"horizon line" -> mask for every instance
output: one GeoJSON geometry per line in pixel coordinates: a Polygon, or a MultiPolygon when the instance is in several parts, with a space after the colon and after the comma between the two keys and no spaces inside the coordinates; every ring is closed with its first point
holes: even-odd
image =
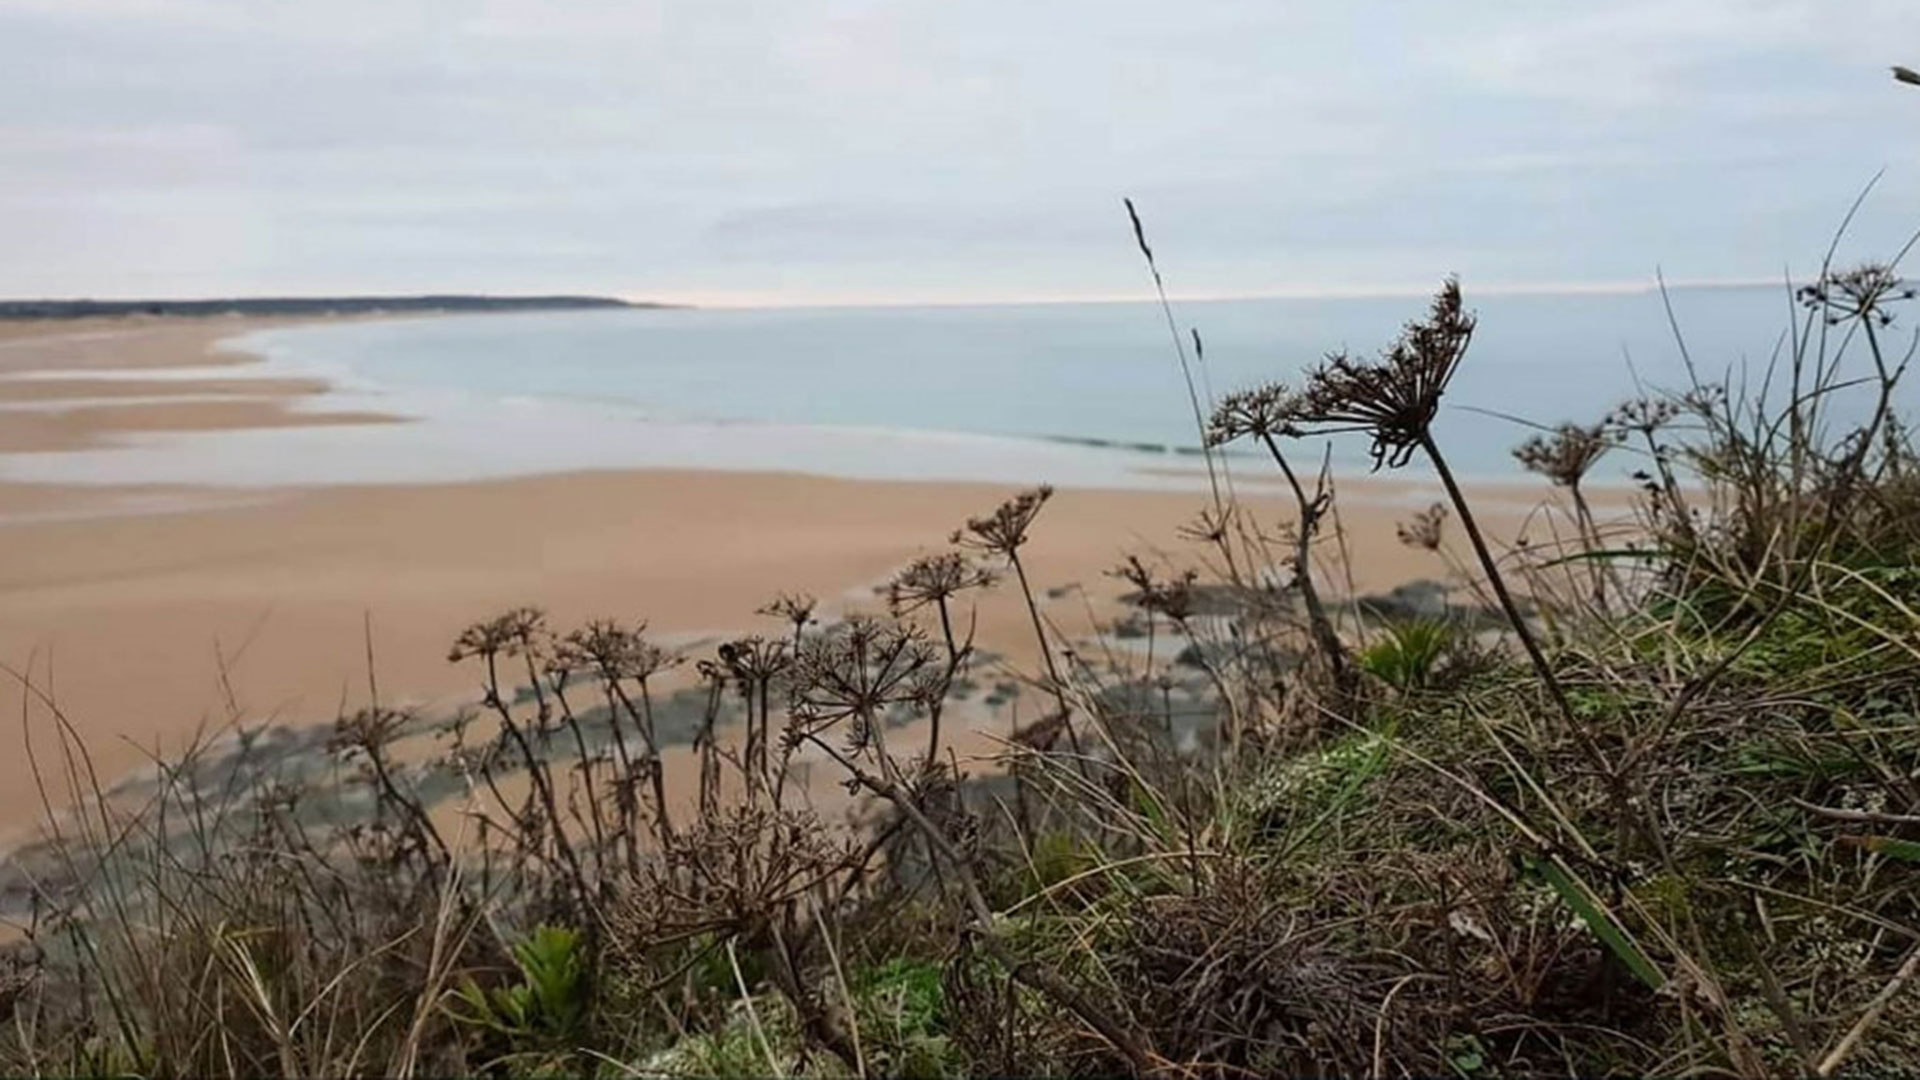
{"type": "MultiPolygon", "coordinates": [[[[520,291],[423,291],[312,293],[283,290],[200,296],[111,295],[103,294],[17,298],[0,297],[0,305],[97,303],[116,304],[179,304],[348,301],[363,302],[445,299],[505,301],[562,300],[609,300],[633,306],[686,307],[725,310],[842,308],[978,307],[1158,303],[1151,289],[1126,293],[984,294],[976,296],[843,294],[797,295],[751,291],[666,291],[646,293],[536,290],[520,291]]],[[[1395,284],[1371,286],[1168,292],[1169,303],[1214,303],[1260,300],[1351,300],[1420,298],[1432,295],[1433,285],[1395,284]]],[[[1468,295],[1505,296],[1629,295],[1659,291],[1662,282],[1655,279],[1574,282],[1465,284],[1468,295]]],[[[1668,289],[1743,289],[1781,286],[1782,279],[1729,278],[1666,281],[1668,289]]]]}
{"type": "MultiPolygon", "coordinates": [[[[799,296],[754,292],[668,292],[647,294],[613,294],[630,303],[650,302],[712,310],[847,308],[974,307],[1158,303],[1158,298],[1150,289],[1137,293],[984,294],[979,296],[925,296],[845,295],[799,296]]],[[[1213,303],[1258,300],[1347,300],[1421,298],[1432,296],[1434,285],[1399,284],[1342,288],[1282,288],[1204,292],[1168,292],[1169,303],[1213,303]]],[[[1467,284],[1462,289],[1470,295],[1506,296],[1547,295],[1628,295],[1657,292],[1662,286],[1658,278],[1627,281],[1467,284]]],[[[1668,289],[1743,289],[1780,287],[1781,279],[1727,279],[1666,281],[1668,289]]]]}

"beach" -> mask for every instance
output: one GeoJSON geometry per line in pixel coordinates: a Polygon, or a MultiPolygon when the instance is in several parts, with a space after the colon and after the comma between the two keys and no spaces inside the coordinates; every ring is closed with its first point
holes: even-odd
{"type": "MultiPolygon", "coordinates": [[[[32,824],[41,809],[27,746],[46,756],[56,743],[45,695],[86,742],[100,777],[110,782],[204,734],[249,724],[323,724],[370,701],[446,710],[478,699],[476,673],[447,663],[447,649],[462,627],[515,605],[541,606],[561,628],[595,616],[645,621],[663,642],[691,649],[743,632],[780,632],[780,623],[754,612],[784,590],[819,596],[823,616],[879,606],[874,590],[914,555],[942,549],[951,531],[1018,491],[1014,485],[847,480],[800,474],[674,470],[604,470],[452,483],[258,488],[0,483],[0,649],[18,725],[0,765],[0,836],[32,824]]],[[[0,379],[0,453],[53,453],[153,433],[398,422],[389,416],[312,407],[324,386],[311,381],[248,377],[248,356],[215,346],[266,321],[223,319],[0,325],[0,373],[34,371],[33,379],[0,379]]],[[[1184,530],[1210,502],[1205,480],[1189,472],[1190,491],[1061,489],[1042,513],[1024,556],[1047,618],[1071,638],[1113,612],[1122,586],[1107,573],[1130,553],[1184,567],[1208,555],[1184,530]]],[[[1394,531],[1424,489],[1405,480],[1343,480],[1340,510],[1352,583],[1329,542],[1320,551],[1334,594],[1375,591],[1450,574],[1440,555],[1400,545],[1394,531]]],[[[978,640],[1016,667],[1036,662],[1028,616],[1016,593],[1002,587],[980,597],[978,640]]],[[[1277,485],[1245,475],[1240,496],[1265,531],[1276,532],[1293,516],[1277,485]]],[[[1512,535],[1545,488],[1493,492],[1495,535],[1512,535]]]]}

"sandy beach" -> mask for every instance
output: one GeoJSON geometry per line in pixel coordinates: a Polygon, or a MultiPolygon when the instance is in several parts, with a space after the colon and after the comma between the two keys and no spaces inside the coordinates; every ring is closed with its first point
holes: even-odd
{"type": "MultiPolygon", "coordinates": [[[[988,511],[1016,489],[992,485],[850,481],[797,474],[636,471],[583,473],[426,486],[362,486],[262,491],[0,484],[0,657],[20,719],[0,761],[0,836],[31,822],[39,810],[25,746],[52,747],[51,717],[22,681],[48,694],[87,741],[102,777],[121,776],[194,734],[239,722],[319,723],[366,702],[368,630],[382,700],[442,707],[474,699],[473,673],[447,664],[446,648],[462,626],[516,604],[543,606],[560,626],[598,615],[645,620],[666,640],[690,645],[728,633],[778,628],[753,611],[784,589],[815,593],[828,614],[874,604],[874,587],[915,554],[938,549],[967,516],[988,511]]],[[[385,417],[299,409],[324,387],[298,380],[246,378],[245,355],[213,349],[218,341],[263,324],[257,320],[0,326],[0,373],[34,371],[36,378],[0,380],[0,453],[53,452],[142,432],[386,421],[385,417]],[[144,377],[139,370],[214,366],[231,368],[211,377],[144,377]]],[[[1184,566],[1203,555],[1180,531],[1208,501],[1202,486],[1189,493],[1063,490],[1043,512],[1026,560],[1039,588],[1052,590],[1046,614],[1070,633],[1082,631],[1120,589],[1105,573],[1129,553],[1159,553],[1184,566]]],[[[1343,485],[1342,516],[1358,591],[1449,573],[1439,556],[1399,545],[1393,524],[1408,515],[1405,483],[1355,480],[1343,485]]],[[[979,641],[1016,660],[1031,653],[1031,632],[1014,594],[998,590],[980,600],[979,641]]],[[[1247,484],[1242,496],[1271,532],[1291,513],[1269,485],[1247,484]]],[[[1519,509],[1545,492],[1518,488],[1502,495],[1501,527],[1512,533],[1519,509]]]]}

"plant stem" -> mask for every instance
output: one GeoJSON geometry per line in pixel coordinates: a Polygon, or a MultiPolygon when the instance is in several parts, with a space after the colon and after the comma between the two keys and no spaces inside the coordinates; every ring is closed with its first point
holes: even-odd
{"type": "Polygon", "coordinates": [[[576,887],[576,895],[583,908],[587,905],[589,894],[581,864],[565,832],[564,823],[557,809],[557,802],[550,784],[547,763],[534,753],[501,693],[495,655],[489,652],[486,657],[488,681],[487,698],[503,727],[520,752],[531,780],[533,788],[544,810],[553,841],[566,865],[576,887]]]}
{"type": "MultiPolygon", "coordinates": [[[[935,598],[948,655],[948,666],[946,680],[948,690],[958,673],[961,661],[961,655],[956,643],[946,599],[942,596],[935,598]]],[[[939,744],[942,708],[939,701],[930,710],[930,727],[927,754],[928,764],[936,762],[939,744]]]]}
{"type": "Polygon", "coordinates": [[[1293,560],[1295,577],[1300,589],[1313,637],[1328,661],[1337,688],[1344,697],[1351,692],[1352,680],[1345,649],[1326,611],[1312,578],[1310,546],[1323,511],[1319,499],[1309,499],[1291,466],[1271,435],[1263,433],[1261,437],[1295,495],[1300,519],[1293,560]]]}
{"type": "MultiPolygon", "coordinates": [[[[617,672],[610,669],[607,673],[607,684],[639,731],[639,740],[647,749],[647,759],[638,764],[647,772],[647,778],[653,787],[653,825],[660,839],[660,851],[666,851],[674,841],[674,824],[666,815],[666,787],[660,775],[660,745],[653,737],[653,701],[648,700],[644,712],[634,706],[634,701],[620,684],[617,672]]],[[[636,781],[633,764],[629,762],[625,780],[630,784],[636,781]]],[[[642,699],[647,695],[647,680],[640,678],[638,687],[642,699]]]]}
{"type": "Polygon", "coordinates": [[[1207,438],[1206,420],[1187,354],[1185,342],[1179,332],[1156,260],[1145,237],[1143,225],[1132,200],[1123,199],[1133,228],[1138,247],[1149,268],[1163,315],[1174,345],[1190,403],[1208,475],[1215,510],[1224,516],[1225,508],[1212,447],[1207,438]]]}
{"type": "Polygon", "coordinates": [[[1483,569],[1508,620],[1522,644],[1537,675],[1567,722],[1577,730],[1582,730],[1554,671],[1512,596],[1470,507],[1431,434],[1422,434],[1420,444],[1432,463],[1461,520],[1483,569]]]}
{"type": "Polygon", "coordinates": [[[1080,758],[1082,751],[1072,722],[1071,711],[1065,696],[1064,684],[1058,672],[1030,584],[1016,549],[1010,549],[1007,554],[1014,569],[1029,613],[1049,679],[1069,742],[1076,759],[1080,758]]]}
{"type": "MultiPolygon", "coordinates": [[[[1600,547],[1599,533],[1597,525],[1577,479],[1567,486],[1575,509],[1577,526],[1582,544],[1590,551],[1597,551],[1600,547]]],[[[1606,575],[1610,566],[1603,566],[1596,561],[1591,565],[1595,604],[1604,613],[1606,609],[1606,575]]]]}
{"type": "Polygon", "coordinates": [[[578,720],[566,698],[562,682],[556,681],[552,690],[563,720],[573,737],[579,759],[587,801],[592,812],[591,817],[596,862],[604,868],[607,853],[602,808],[594,782],[595,761],[590,755],[578,720]]]}
{"type": "Polygon", "coordinates": [[[664,852],[673,835],[664,783],[664,764],[661,747],[656,733],[649,685],[647,677],[640,677],[638,681],[641,698],[641,731],[649,752],[648,768],[650,781],[655,799],[659,830],[664,852]]]}

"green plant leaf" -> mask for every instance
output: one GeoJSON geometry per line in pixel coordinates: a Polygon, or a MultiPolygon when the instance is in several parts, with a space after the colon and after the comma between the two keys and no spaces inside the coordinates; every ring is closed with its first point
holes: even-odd
{"type": "Polygon", "coordinates": [[[1384,637],[1360,653],[1357,661],[1362,669],[1401,691],[1418,689],[1429,685],[1456,636],[1453,624],[1441,619],[1415,618],[1387,625],[1384,637]]]}
{"type": "Polygon", "coordinates": [[[1176,841],[1166,808],[1155,792],[1137,782],[1132,782],[1130,788],[1134,805],[1146,818],[1156,837],[1166,844],[1172,844],[1176,841]]]}
{"type": "Polygon", "coordinates": [[[1473,1076],[1484,1068],[1486,1061],[1485,1048],[1476,1036],[1470,1034],[1462,1036],[1458,1035],[1449,1037],[1446,1042],[1447,1060],[1448,1066],[1461,1076],[1473,1076]]]}
{"type": "Polygon", "coordinates": [[[1864,836],[1849,835],[1838,837],[1839,841],[1887,857],[1904,861],[1920,863],[1920,842],[1881,836],[1864,836]]]}
{"type": "Polygon", "coordinates": [[[1529,860],[1533,867],[1575,912],[1585,924],[1635,976],[1652,989],[1659,990],[1667,982],[1660,970],[1610,914],[1594,900],[1584,885],[1561,865],[1554,860],[1529,860]]]}

